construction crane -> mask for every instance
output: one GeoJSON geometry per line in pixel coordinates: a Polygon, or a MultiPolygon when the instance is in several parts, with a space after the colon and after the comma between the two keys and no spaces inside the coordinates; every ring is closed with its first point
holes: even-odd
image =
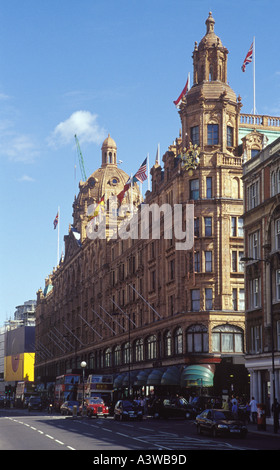
{"type": "Polygon", "coordinates": [[[82,154],[79,143],[76,133],[75,136],[74,135],[76,141],[77,149],[79,160],[80,168],[82,175],[83,182],[84,181],[88,180],[87,179],[85,171],[84,162],[82,154]]]}

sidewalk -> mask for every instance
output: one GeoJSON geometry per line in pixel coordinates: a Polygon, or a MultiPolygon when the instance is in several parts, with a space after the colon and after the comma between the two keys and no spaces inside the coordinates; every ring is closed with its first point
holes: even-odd
{"type": "Polygon", "coordinates": [[[267,422],[264,429],[259,428],[258,425],[251,422],[250,423],[246,425],[249,433],[254,433],[266,435],[272,435],[280,438],[280,428],[279,428],[277,433],[274,433],[274,425],[267,422]]]}

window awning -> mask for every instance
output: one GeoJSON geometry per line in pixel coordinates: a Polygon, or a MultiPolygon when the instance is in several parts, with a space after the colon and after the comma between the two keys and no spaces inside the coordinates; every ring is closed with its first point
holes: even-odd
{"type": "Polygon", "coordinates": [[[202,365],[191,365],[184,368],[181,375],[181,386],[184,387],[198,386],[203,387],[212,387],[213,385],[214,374],[210,368],[212,366],[202,365]]]}
{"type": "Polygon", "coordinates": [[[163,375],[166,370],[166,368],[162,368],[158,369],[154,369],[152,370],[147,378],[147,382],[146,385],[149,386],[161,385],[161,380],[163,375]]]}
{"type": "Polygon", "coordinates": [[[163,385],[180,385],[180,370],[179,368],[175,366],[171,366],[170,368],[169,366],[162,376],[160,384],[163,385]]]}

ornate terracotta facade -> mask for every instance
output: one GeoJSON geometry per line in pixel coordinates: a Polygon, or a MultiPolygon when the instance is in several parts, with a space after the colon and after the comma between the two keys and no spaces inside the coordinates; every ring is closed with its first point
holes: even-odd
{"type": "MultiPolygon", "coordinates": [[[[163,156],[163,168],[156,163],[151,169],[152,189],[146,193],[145,205],[182,205],[184,228],[188,204],[194,205],[194,244],[191,250],[176,250],[175,227],[171,223],[172,238],[164,238],[164,216],[161,215],[160,238],[150,237],[99,239],[92,240],[86,237],[87,207],[105,194],[105,200],[122,189],[128,176],[117,167],[115,142],[110,139],[103,143],[101,167],[84,183],[80,184],[80,192],[73,205],[73,225],[65,239],[65,258],[47,281],[52,287],[45,296],[41,290],[37,295],[36,328],[36,374],[39,381],[80,367],[81,360],[85,360],[91,372],[119,374],[129,371],[135,379],[138,372],[158,369],[162,373],[170,367],[174,368],[177,384],[187,388],[193,384],[185,378],[190,365],[200,365],[214,377],[214,385],[219,392],[239,388],[242,393],[247,385],[246,371],[242,367],[245,344],[244,291],[243,266],[239,259],[243,256],[243,218],[242,158],[238,142],[241,101],[227,83],[227,51],[214,31],[214,20],[210,12],[206,22],[206,33],[193,52],[194,79],[193,85],[182,102],[179,113],[182,124],[182,133],[163,156]],[[182,165],[182,158],[191,143],[199,148],[199,165],[189,173],[182,165]]],[[[127,191],[127,197],[140,216],[140,194],[135,184],[133,194],[127,191]]],[[[193,385],[203,386],[203,377],[198,376],[193,385]]]]}

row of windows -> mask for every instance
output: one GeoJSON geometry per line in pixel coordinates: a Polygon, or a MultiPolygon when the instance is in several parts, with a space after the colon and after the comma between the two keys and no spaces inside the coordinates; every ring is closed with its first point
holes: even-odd
{"type": "MultiPolygon", "coordinates": [[[[219,125],[217,124],[208,124],[207,127],[207,144],[210,145],[218,145],[219,143],[219,125]]],[[[190,130],[191,141],[193,145],[200,145],[200,139],[199,126],[193,126],[190,130]]],[[[233,147],[234,143],[234,132],[233,127],[229,126],[227,126],[227,146],[229,147],[233,147]]]]}
{"type": "MultiPolygon", "coordinates": [[[[248,235],[248,256],[255,260],[261,258],[261,245],[260,230],[256,230],[248,235]]],[[[275,219],[277,220],[272,221],[271,228],[271,239],[272,251],[276,251],[280,250],[280,219],[275,219]]]]}
{"type": "MultiPolygon", "coordinates": [[[[202,307],[202,303],[204,300],[205,309],[206,310],[213,310],[214,304],[213,306],[214,301],[213,296],[213,288],[204,288],[204,292],[199,289],[191,289],[191,311],[198,312],[196,311],[204,310],[202,307]],[[204,299],[203,297],[204,294],[204,299]]],[[[242,288],[232,288],[232,310],[241,311],[245,309],[245,290],[242,288]]]]}
{"type": "MultiPolygon", "coordinates": [[[[248,307],[249,309],[260,308],[261,306],[261,281],[260,277],[258,277],[253,279],[249,280],[249,303],[248,307]]],[[[273,293],[274,301],[276,302],[280,302],[280,269],[276,270],[274,274],[273,289],[273,293]]]]}
{"type": "MultiPolygon", "coordinates": [[[[155,360],[161,357],[184,354],[184,336],[182,328],[178,327],[173,334],[169,330],[163,335],[163,345],[156,335],[150,335],[145,341],[141,338],[136,340],[131,344],[127,342],[122,345],[118,345],[113,348],[107,348],[104,352],[104,367],[118,366],[135,362],[140,362],[146,360],[155,360]]],[[[230,325],[221,325],[212,329],[211,334],[212,352],[223,353],[242,353],[244,336],[241,328],[230,325]]],[[[186,352],[191,353],[205,353],[209,352],[209,334],[207,328],[203,325],[192,325],[186,332],[186,352]]]]}
{"type": "MultiPolygon", "coordinates": [[[[250,326],[249,351],[252,354],[260,353],[263,352],[263,329],[261,325],[255,325],[251,327],[250,326]]],[[[277,321],[275,330],[276,334],[276,338],[275,349],[280,352],[280,321],[277,321]]]]}

